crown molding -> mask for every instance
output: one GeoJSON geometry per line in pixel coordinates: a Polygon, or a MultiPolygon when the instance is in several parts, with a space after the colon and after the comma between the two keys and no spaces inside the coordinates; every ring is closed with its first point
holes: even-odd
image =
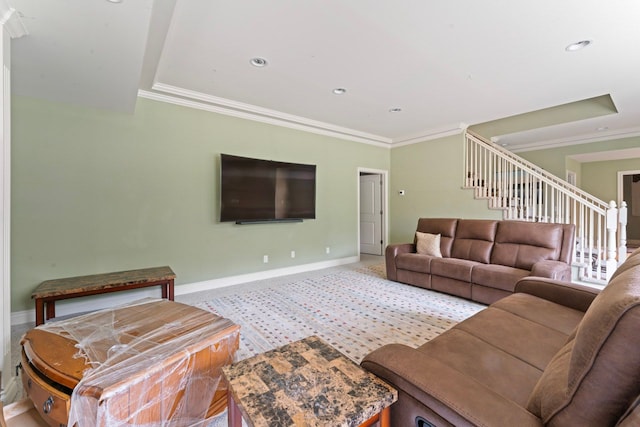
{"type": "Polygon", "coordinates": [[[443,138],[448,136],[457,135],[463,132],[468,127],[463,123],[460,124],[424,133],[405,137],[400,139],[394,140],[392,147],[395,148],[432,140],[443,138]]]}
{"type": "Polygon", "coordinates": [[[640,136],[640,127],[635,127],[607,132],[601,132],[565,138],[562,138],[533,143],[525,144],[509,147],[509,150],[514,153],[531,151],[562,147],[567,146],[576,145],[620,139],[640,136]]]}
{"type": "Polygon", "coordinates": [[[160,83],[154,83],[151,91],[141,90],[137,93],[141,97],[222,114],[231,116],[280,126],[367,144],[389,148],[393,141],[392,139],[347,128],[336,126],[331,124],[247,104],[223,98],[206,95],[199,92],[191,91],[160,83]]]}
{"type": "Polygon", "coordinates": [[[631,148],[615,150],[576,154],[567,156],[567,157],[580,163],[585,163],[603,161],[613,161],[629,159],[636,159],[640,158],[640,146],[635,148],[631,148]]]}
{"type": "Polygon", "coordinates": [[[144,98],[207,111],[235,117],[289,128],[386,148],[392,148],[399,147],[459,134],[467,127],[466,123],[461,123],[432,131],[408,136],[398,139],[393,139],[338,126],[306,118],[231,100],[156,82],[150,90],[138,90],[138,96],[144,98]]]}
{"type": "Polygon", "coordinates": [[[6,1],[0,0],[0,24],[7,32],[12,39],[19,38],[28,34],[28,32],[17,10],[7,5],[6,1]]]}

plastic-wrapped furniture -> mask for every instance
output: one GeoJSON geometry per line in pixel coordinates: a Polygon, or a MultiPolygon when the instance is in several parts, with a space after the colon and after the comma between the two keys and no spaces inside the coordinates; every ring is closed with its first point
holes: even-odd
{"type": "Polygon", "coordinates": [[[198,425],[226,407],[226,385],[221,377],[221,367],[232,362],[239,343],[239,326],[210,312],[173,301],[147,299],[124,306],[41,325],[27,332],[22,339],[22,379],[25,390],[43,419],[53,426],[76,424],[80,426],[198,425]]]}

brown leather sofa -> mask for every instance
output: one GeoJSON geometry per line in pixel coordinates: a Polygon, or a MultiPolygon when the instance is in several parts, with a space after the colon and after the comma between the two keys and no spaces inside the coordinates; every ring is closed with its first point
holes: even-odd
{"type": "Polygon", "coordinates": [[[636,250],[620,267],[602,291],[565,282],[533,277],[521,279],[516,286],[516,293],[502,299],[416,349],[397,344],[386,345],[372,352],[363,359],[361,365],[399,389],[399,399],[391,408],[392,425],[401,427],[458,426],[539,426],[562,427],[614,426],[627,427],[640,425],[640,250],[636,250]]]}
{"type": "Polygon", "coordinates": [[[423,232],[433,236],[440,236],[440,256],[417,252],[417,238],[411,243],[389,245],[385,252],[387,279],[459,296],[486,304],[490,304],[514,292],[516,281],[527,276],[536,276],[562,280],[571,280],[571,263],[575,242],[574,225],[566,224],[539,223],[508,220],[491,220],[440,218],[419,218],[416,236],[423,232]]]}

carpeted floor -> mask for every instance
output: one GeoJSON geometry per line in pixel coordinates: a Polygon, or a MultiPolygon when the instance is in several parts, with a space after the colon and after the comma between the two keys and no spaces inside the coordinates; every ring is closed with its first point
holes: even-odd
{"type": "Polygon", "coordinates": [[[241,343],[237,356],[239,360],[312,335],[318,335],[358,364],[367,353],[387,343],[402,343],[415,348],[480,310],[485,306],[443,294],[386,280],[383,264],[349,269],[344,269],[295,281],[285,282],[259,289],[248,290],[231,295],[213,298],[195,305],[232,320],[241,326],[241,343]]]}
{"type": "MultiPolygon", "coordinates": [[[[457,323],[481,310],[486,306],[451,296],[387,280],[383,263],[369,265],[357,264],[330,269],[305,277],[292,277],[289,281],[280,279],[277,283],[255,282],[250,288],[231,294],[214,297],[193,304],[230,319],[241,326],[241,340],[236,359],[240,360],[311,335],[318,335],[358,364],[367,353],[387,343],[400,343],[416,347],[438,335],[457,323]]],[[[209,427],[222,427],[227,425],[227,415],[225,411],[210,422],[209,427]]]]}

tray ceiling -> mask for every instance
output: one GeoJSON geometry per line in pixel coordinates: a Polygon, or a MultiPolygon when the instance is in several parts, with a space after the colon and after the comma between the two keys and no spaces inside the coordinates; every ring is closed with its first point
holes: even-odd
{"type": "Polygon", "coordinates": [[[29,34],[12,41],[12,81],[15,94],[131,113],[138,95],[381,145],[398,145],[458,132],[466,127],[501,121],[502,134],[489,134],[513,150],[558,144],[575,143],[640,134],[640,57],[634,50],[640,43],[640,2],[629,0],[610,2],[587,0],[510,2],[494,0],[471,2],[458,0],[373,2],[362,0],[257,1],[181,0],[122,0],[119,4],[106,0],[12,0],[29,34]],[[597,105],[581,115],[578,110],[553,110],[558,106],[608,97],[612,107],[594,115],[597,105]],[[589,39],[591,46],[572,52],[564,50],[570,43],[589,39]],[[515,119],[536,124],[534,129],[508,124],[515,119]],[[264,58],[268,64],[262,68],[251,65],[251,58],[264,58]],[[333,94],[335,88],[346,89],[344,95],[333,94]]]}

